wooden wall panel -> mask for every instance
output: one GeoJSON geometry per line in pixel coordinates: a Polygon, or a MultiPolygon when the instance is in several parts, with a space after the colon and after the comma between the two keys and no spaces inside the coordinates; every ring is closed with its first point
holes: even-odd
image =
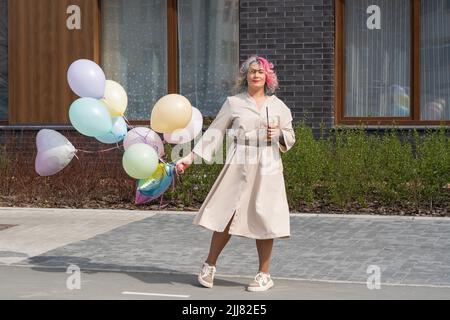
{"type": "Polygon", "coordinates": [[[9,123],[22,125],[29,124],[69,124],[68,113],[70,105],[77,97],[70,89],[67,83],[67,69],[73,61],[81,58],[90,59],[99,63],[99,31],[100,13],[99,0],[9,0],[9,54],[9,123]],[[66,26],[66,21],[69,16],[66,9],[70,5],[78,5],[81,10],[81,30],[69,30],[66,26]]]}

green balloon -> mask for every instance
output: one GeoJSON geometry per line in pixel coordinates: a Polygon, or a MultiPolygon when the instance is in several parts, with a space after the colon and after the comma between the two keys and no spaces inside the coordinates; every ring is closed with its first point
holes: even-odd
{"type": "Polygon", "coordinates": [[[137,143],[132,145],[128,147],[123,156],[122,163],[124,169],[128,175],[136,179],[142,179],[149,178],[156,171],[159,160],[157,152],[150,146],[146,144],[141,143],[137,143]]]}

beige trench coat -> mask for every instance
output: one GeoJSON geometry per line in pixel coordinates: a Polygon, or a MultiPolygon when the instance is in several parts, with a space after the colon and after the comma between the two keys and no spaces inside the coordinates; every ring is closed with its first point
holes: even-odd
{"type": "Polygon", "coordinates": [[[273,95],[268,97],[259,112],[254,99],[245,92],[231,97],[228,97],[215,119],[194,147],[193,152],[202,158],[208,163],[225,163],[222,169],[195,218],[194,223],[214,231],[222,232],[232,218],[229,234],[258,239],[284,238],[290,236],[290,229],[289,212],[283,174],[283,167],[279,151],[286,152],[295,144],[295,135],[292,126],[292,116],[289,108],[279,99],[273,95]],[[266,135],[267,120],[266,107],[267,107],[270,123],[274,120],[280,125],[284,141],[284,145],[277,141],[267,142],[266,135]],[[222,159],[223,142],[226,142],[226,159],[222,159]]]}

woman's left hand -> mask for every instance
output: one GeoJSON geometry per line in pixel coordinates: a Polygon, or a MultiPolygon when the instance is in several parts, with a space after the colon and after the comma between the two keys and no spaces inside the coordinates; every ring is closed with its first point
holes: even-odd
{"type": "Polygon", "coordinates": [[[271,139],[278,141],[282,133],[280,128],[278,127],[269,127],[267,130],[267,136],[268,140],[273,140],[271,139]]]}

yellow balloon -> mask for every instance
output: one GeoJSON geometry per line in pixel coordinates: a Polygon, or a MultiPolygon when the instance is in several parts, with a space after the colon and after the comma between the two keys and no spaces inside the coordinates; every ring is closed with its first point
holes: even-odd
{"type": "Polygon", "coordinates": [[[123,87],[118,83],[114,81],[110,80],[106,80],[104,98],[105,99],[101,99],[106,103],[109,112],[111,116],[123,116],[127,107],[128,101],[127,94],[123,87]]]}
{"type": "Polygon", "coordinates": [[[163,163],[159,163],[156,170],[152,175],[150,178],[155,179],[160,179],[163,175],[165,172],[165,164],[163,163]]]}
{"type": "Polygon", "coordinates": [[[177,129],[181,129],[187,126],[191,119],[193,110],[191,104],[188,99],[181,95],[177,94],[169,94],[158,100],[153,108],[151,115],[151,128],[155,131],[161,133],[171,133],[177,129]]]}

